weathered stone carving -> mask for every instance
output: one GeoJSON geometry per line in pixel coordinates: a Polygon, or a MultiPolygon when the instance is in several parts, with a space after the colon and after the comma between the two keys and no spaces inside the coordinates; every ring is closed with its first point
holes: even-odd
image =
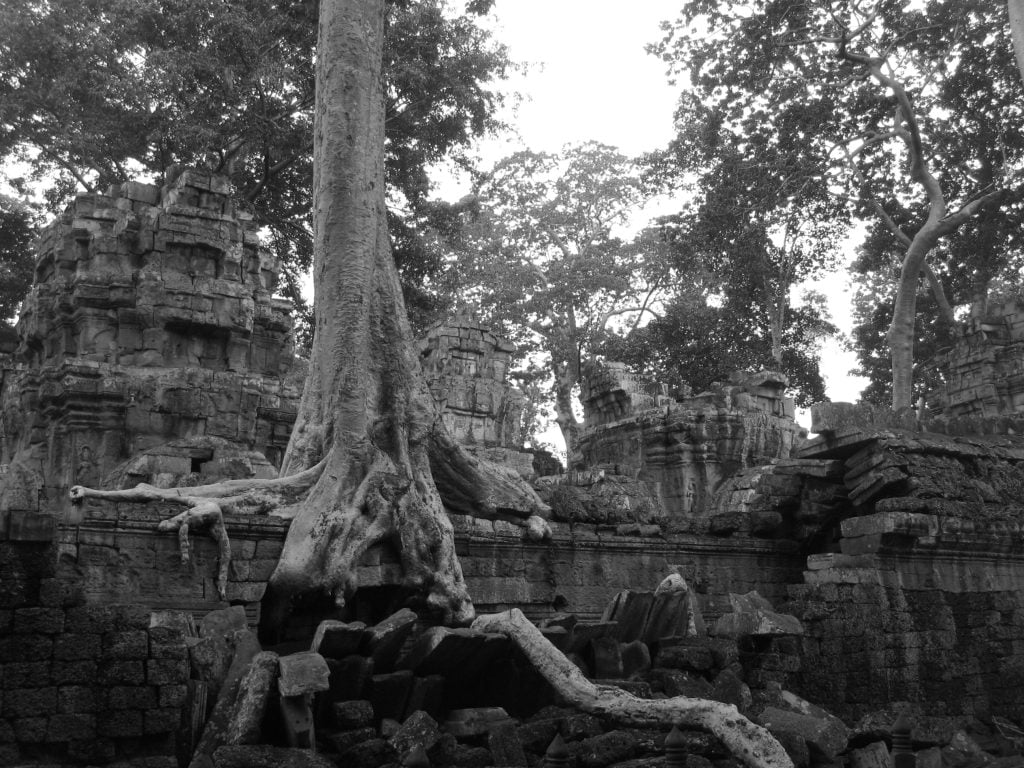
{"type": "Polygon", "coordinates": [[[665,390],[626,370],[621,364],[592,365],[587,369],[582,394],[586,425],[579,444],[587,465],[645,481],[655,492],[668,516],[678,522],[689,519],[695,531],[705,528],[711,497],[723,481],[741,469],[788,457],[800,430],[793,419],[794,402],[783,395],[787,381],[782,374],[764,371],[754,374],[736,374],[729,383],[677,402],[665,394],[665,390]]]}
{"type": "Polygon", "coordinates": [[[22,308],[16,353],[3,363],[3,392],[0,398],[0,467],[0,531],[18,527],[20,536],[49,536],[54,511],[68,512],[66,490],[71,484],[111,486],[109,474],[133,456],[148,455],[120,480],[168,485],[190,475],[208,481],[217,477],[272,477],[291,430],[302,370],[289,371],[292,361],[289,302],[272,297],[277,279],[277,262],[258,246],[256,226],[249,215],[235,209],[226,178],[190,170],[170,173],[164,186],[128,182],[104,194],[83,194],[38,237],[35,283],[22,308]],[[231,450],[235,453],[231,461],[213,461],[231,450]]]}

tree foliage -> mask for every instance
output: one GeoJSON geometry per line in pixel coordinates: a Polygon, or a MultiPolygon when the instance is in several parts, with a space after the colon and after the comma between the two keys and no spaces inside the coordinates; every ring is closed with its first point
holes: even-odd
{"type": "Polygon", "coordinates": [[[942,243],[950,257],[946,274],[983,276],[999,259],[991,252],[970,252],[949,244],[961,227],[1005,201],[1006,180],[1018,166],[1021,149],[1021,90],[1006,32],[1005,6],[983,2],[940,0],[911,4],[889,0],[875,3],[778,0],[756,4],[699,0],[687,3],[678,23],[667,27],[665,39],[655,48],[677,73],[688,69],[694,93],[717,115],[723,130],[740,135],[752,123],[775,125],[798,104],[808,118],[777,133],[820,175],[823,187],[849,201],[851,213],[880,222],[902,266],[887,343],[896,360],[891,370],[902,381],[894,391],[894,404],[905,404],[909,396],[909,366],[917,290],[923,266],[936,260],[936,247],[942,243]]]}
{"type": "Polygon", "coordinates": [[[533,375],[551,379],[555,409],[571,463],[578,427],[573,408],[574,390],[579,385],[581,362],[597,351],[615,317],[635,321],[651,308],[652,299],[666,286],[668,276],[659,254],[623,238],[620,233],[647,194],[637,167],[612,147],[593,142],[567,147],[559,154],[520,152],[498,163],[477,185],[475,202],[457,270],[464,300],[518,343],[521,353],[540,352],[544,362],[533,375]]]}
{"type": "MultiPolygon", "coordinates": [[[[48,3],[0,1],[0,157],[30,164],[29,185],[42,185],[51,210],[61,207],[76,189],[97,189],[145,173],[159,178],[171,164],[196,165],[228,173],[269,234],[269,243],[286,264],[285,285],[293,299],[299,300],[299,274],[311,265],[312,116],[318,3],[274,0],[54,0],[48,3]]],[[[403,264],[422,270],[432,259],[416,236],[426,216],[430,164],[459,153],[475,137],[495,126],[494,113],[503,96],[494,87],[510,66],[506,51],[468,16],[453,17],[442,0],[394,0],[387,5],[386,74],[386,176],[394,219],[403,221],[407,232],[396,255],[403,264]]],[[[473,13],[487,12],[490,2],[471,3],[473,13]]]]}
{"type": "Polygon", "coordinates": [[[0,333],[3,326],[13,319],[31,283],[34,266],[30,245],[33,235],[31,215],[27,207],[7,196],[0,194],[0,333]]]}

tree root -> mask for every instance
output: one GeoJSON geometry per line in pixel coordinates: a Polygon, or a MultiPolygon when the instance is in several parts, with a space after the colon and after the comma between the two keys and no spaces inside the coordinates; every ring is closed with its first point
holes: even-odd
{"type": "Polygon", "coordinates": [[[516,608],[503,613],[479,616],[472,624],[474,630],[504,634],[512,638],[537,670],[567,702],[586,712],[632,726],[673,725],[679,724],[706,729],[719,738],[732,754],[751,768],[793,768],[792,760],[779,743],[767,730],[753,723],[739,713],[735,706],[713,701],[683,697],[650,700],[638,698],[616,687],[595,685],[542,635],[540,631],[516,608]]]}

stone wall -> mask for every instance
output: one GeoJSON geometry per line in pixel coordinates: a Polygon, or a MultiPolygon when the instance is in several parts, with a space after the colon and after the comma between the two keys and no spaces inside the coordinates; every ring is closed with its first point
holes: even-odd
{"type": "Polygon", "coordinates": [[[43,544],[0,542],[0,711],[0,764],[11,765],[37,759],[96,764],[121,758],[174,754],[174,740],[190,674],[184,637],[155,621],[148,607],[127,604],[79,605],[69,584],[55,576],[52,546],[43,544]]]}
{"type": "Polygon", "coordinates": [[[171,173],[164,187],[130,182],[103,194],[80,195],[62,216],[41,232],[36,244],[35,284],[25,301],[17,328],[19,343],[15,355],[5,362],[0,404],[0,537],[22,540],[51,537],[55,521],[75,516],[66,496],[70,485],[133,485],[141,480],[167,485],[226,476],[271,476],[290,435],[301,379],[286,377],[291,361],[289,302],[274,298],[278,264],[258,245],[257,228],[250,216],[234,209],[226,179],[189,170],[171,173]],[[124,462],[146,455],[129,468],[124,462]]]}
{"type": "Polygon", "coordinates": [[[898,520],[886,515],[850,519],[850,529],[875,530],[875,536],[893,541],[866,555],[828,554],[809,558],[805,584],[793,586],[788,608],[801,618],[805,628],[802,671],[792,683],[795,689],[850,722],[890,701],[916,701],[930,715],[975,716],[997,715],[1024,722],[1024,612],[1024,553],[1015,534],[1014,552],[1007,551],[1007,536],[965,536],[949,521],[898,520]]]}
{"type": "Polygon", "coordinates": [[[989,308],[986,318],[969,320],[961,329],[960,336],[953,348],[939,357],[934,363],[943,370],[944,388],[928,397],[930,409],[948,416],[984,416],[1024,412],[1024,307],[1019,300],[1009,300],[989,308]]]}

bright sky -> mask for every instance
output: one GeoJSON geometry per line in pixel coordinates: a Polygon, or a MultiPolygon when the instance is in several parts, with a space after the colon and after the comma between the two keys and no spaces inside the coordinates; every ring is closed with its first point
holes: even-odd
{"type": "MultiPolygon", "coordinates": [[[[672,136],[672,119],[679,87],[669,87],[663,63],[645,51],[645,46],[661,38],[660,21],[675,19],[679,9],[678,0],[636,0],[628,5],[612,0],[498,0],[495,7],[494,36],[509,46],[512,59],[534,64],[526,74],[511,81],[510,88],[524,94],[527,99],[509,119],[520,135],[486,143],[481,150],[487,160],[496,160],[524,147],[540,151],[558,151],[565,143],[596,140],[615,146],[628,155],[635,155],[666,145],[672,136]]],[[[831,400],[856,401],[866,381],[847,376],[856,359],[839,341],[829,341],[823,351],[822,370],[831,400]]],[[[839,273],[812,286],[828,295],[834,321],[845,331],[851,328],[850,300],[845,273],[839,273]]],[[[804,413],[799,421],[809,426],[809,419],[804,413]]]]}

